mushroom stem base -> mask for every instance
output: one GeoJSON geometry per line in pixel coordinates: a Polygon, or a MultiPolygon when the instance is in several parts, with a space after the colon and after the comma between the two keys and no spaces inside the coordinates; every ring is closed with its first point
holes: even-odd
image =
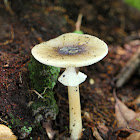
{"type": "Polygon", "coordinates": [[[68,90],[69,104],[70,121],[70,128],[71,140],[79,140],[77,139],[81,138],[82,134],[82,126],[81,111],[80,100],[79,89],[79,85],[77,86],[68,86],[68,90]]]}

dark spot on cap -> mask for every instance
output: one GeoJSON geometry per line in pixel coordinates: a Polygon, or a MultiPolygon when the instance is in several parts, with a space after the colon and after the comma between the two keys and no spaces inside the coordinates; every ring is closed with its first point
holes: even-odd
{"type": "Polygon", "coordinates": [[[67,46],[65,47],[59,48],[58,51],[60,54],[67,55],[71,55],[80,54],[84,52],[85,51],[84,47],[80,46],[67,46]]]}

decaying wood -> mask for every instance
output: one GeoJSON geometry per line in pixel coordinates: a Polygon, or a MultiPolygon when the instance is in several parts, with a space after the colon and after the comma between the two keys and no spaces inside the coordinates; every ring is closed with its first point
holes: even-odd
{"type": "Polygon", "coordinates": [[[140,63],[140,44],[138,50],[126,64],[122,69],[118,75],[117,75],[116,79],[117,79],[116,83],[116,87],[122,87],[131,77],[132,76],[139,65],[140,63]]]}

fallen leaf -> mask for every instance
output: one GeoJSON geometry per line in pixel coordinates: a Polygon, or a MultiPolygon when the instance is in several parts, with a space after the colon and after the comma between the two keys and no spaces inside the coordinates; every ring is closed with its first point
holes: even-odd
{"type": "Polygon", "coordinates": [[[129,137],[128,136],[126,140],[140,140],[140,133],[139,132],[136,132],[132,133],[129,137]]]}
{"type": "Polygon", "coordinates": [[[136,113],[136,115],[134,119],[133,119],[129,122],[128,127],[130,127],[134,129],[140,130],[140,121],[138,121],[140,118],[140,113],[136,113]]]}
{"type": "Polygon", "coordinates": [[[17,138],[13,133],[11,129],[6,126],[2,124],[0,124],[0,140],[17,140],[17,138]]]}
{"type": "Polygon", "coordinates": [[[116,101],[115,108],[115,112],[116,118],[118,125],[118,127],[123,129],[123,128],[127,128],[126,129],[124,129],[128,131],[132,133],[136,130],[132,130],[134,129],[138,129],[139,131],[140,127],[140,121],[137,120],[140,119],[140,113],[137,113],[133,111],[134,110],[128,108],[124,103],[120,101],[116,95],[115,91],[114,93],[114,96],[116,101]],[[132,129],[128,129],[129,128],[134,128],[132,129]]]}

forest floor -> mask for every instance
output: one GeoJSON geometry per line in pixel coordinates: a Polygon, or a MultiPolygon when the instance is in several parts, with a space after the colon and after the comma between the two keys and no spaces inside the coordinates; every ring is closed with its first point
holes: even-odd
{"type": "MultiPolygon", "coordinates": [[[[140,102],[137,101],[140,93],[140,77],[137,68],[135,71],[125,83],[120,87],[116,87],[117,76],[121,70],[137,51],[140,47],[140,12],[128,6],[121,1],[102,0],[98,1],[90,0],[71,1],[67,0],[63,1],[43,1],[36,0],[36,2],[30,1],[30,2],[18,0],[12,0],[11,5],[11,9],[10,11],[2,1],[0,4],[0,123],[11,126],[14,133],[19,139],[31,139],[38,140],[49,139],[46,130],[42,127],[42,131],[36,128],[29,134],[22,136],[19,130],[23,125],[12,125],[13,118],[12,114],[22,121],[28,120],[29,123],[33,123],[34,118],[31,114],[31,110],[27,107],[32,100],[30,93],[28,63],[30,60],[32,47],[37,44],[56,37],[67,32],[73,32],[75,29],[75,23],[80,12],[83,16],[81,30],[85,33],[99,37],[107,43],[109,48],[109,53],[104,59],[96,64],[79,69],[83,72],[88,75],[87,79],[80,87],[81,104],[83,125],[84,130],[82,140],[95,140],[100,138],[93,132],[97,132],[103,139],[111,140],[120,139],[125,139],[131,134],[126,131],[121,131],[122,129],[118,128],[117,125],[115,110],[115,99],[113,95],[113,91],[116,92],[118,98],[128,107],[136,112],[140,112],[140,102]]],[[[68,139],[69,135],[68,131],[69,119],[67,89],[62,84],[57,83],[55,90],[55,97],[59,108],[59,112],[55,121],[51,121],[50,127],[52,134],[55,134],[54,139],[68,139]]]]}

